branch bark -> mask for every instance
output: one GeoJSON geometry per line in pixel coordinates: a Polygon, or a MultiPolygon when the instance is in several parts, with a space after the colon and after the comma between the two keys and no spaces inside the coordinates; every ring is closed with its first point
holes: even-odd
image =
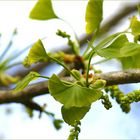
{"type": "MultiPolygon", "coordinates": [[[[22,103],[26,102],[34,97],[40,96],[41,95],[45,95],[49,93],[48,84],[48,83],[46,80],[45,82],[35,83],[37,84],[30,85],[23,90],[23,91],[13,94],[12,91],[13,90],[0,90],[0,104],[11,103],[22,103]]],[[[113,85],[120,84],[137,83],[140,82],[140,69],[131,69],[133,70],[119,71],[115,72],[111,72],[99,74],[95,74],[95,77],[103,79],[107,81],[106,87],[107,86],[113,85]]],[[[66,77],[62,79],[68,81],[73,81],[73,79],[69,77],[66,77]]]]}
{"type": "Polygon", "coordinates": [[[100,74],[96,74],[96,76],[107,81],[106,87],[107,86],[121,84],[137,83],[140,82],[140,69],[132,69],[128,70],[115,72],[104,73],[100,74]]]}

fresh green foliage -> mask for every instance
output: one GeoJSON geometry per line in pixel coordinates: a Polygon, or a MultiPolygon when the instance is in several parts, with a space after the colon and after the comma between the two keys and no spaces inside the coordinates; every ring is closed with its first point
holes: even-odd
{"type": "Polygon", "coordinates": [[[85,115],[89,110],[90,108],[90,106],[78,107],[65,108],[65,106],[63,106],[61,110],[64,121],[70,125],[73,126],[75,125],[75,122],[80,121],[85,115]]]}
{"type": "Polygon", "coordinates": [[[140,68],[140,62],[139,64],[140,60],[140,54],[136,54],[136,55],[128,57],[121,58],[119,59],[122,65],[123,69],[137,68],[140,68]]]}
{"type": "Polygon", "coordinates": [[[49,80],[49,89],[51,94],[54,98],[65,106],[65,108],[75,107],[79,107],[90,106],[92,102],[94,102],[98,100],[101,97],[102,93],[100,90],[91,89],[86,87],[83,87],[79,85],[75,82],[76,83],[70,83],[66,84],[61,81],[56,75],[52,75],[52,76],[49,80]]]}
{"type": "Polygon", "coordinates": [[[130,27],[132,31],[132,34],[136,36],[136,35],[140,35],[140,20],[139,22],[136,16],[133,16],[131,19],[130,27]]]}
{"type": "Polygon", "coordinates": [[[87,6],[86,11],[86,15],[85,19],[86,21],[86,32],[89,34],[93,33],[93,32],[99,28],[101,22],[103,17],[102,18],[103,12],[102,8],[103,4],[103,0],[89,0],[87,6]]]}
{"type": "Polygon", "coordinates": [[[25,67],[26,66],[27,67],[34,63],[41,62],[46,62],[48,60],[48,56],[44,47],[41,41],[42,40],[38,40],[32,47],[29,52],[28,56],[26,58],[23,63],[25,67]]]}
{"type": "Polygon", "coordinates": [[[121,32],[117,33],[116,33],[112,35],[111,35],[100,42],[99,41],[99,45],[98,43],[96,47],[95,48],[95,52],[97,49],[97,51],[105,47],[110,45],[114,39],[115,39],[120,35],[123,33],[121,32]]]}
{"type": "Polygon", "coordinates": [[[39,73],[35,72],[33,72],[33,71],[29,73],[22,81],[18,82],[18,83],[15,88],[14,90],[14,94],[16,92],[18,92],[22,90],[33,80],[37,79],[40,75],[39,73]]]}
{"type": "Polygon", "coordinates": [[[115,58],[124,57],[133,56],[139,53],[140,49],[140,45],[136,43],[129,42],[126,35],[120,35],[112,44],[105,48],[99,49],[97,52],[99,55],[107,58],[115,58]]]}
{"type": "Polygon", "coordinates": [[[38,1],[30,13],[30,16],[29,17],[33,19],[42,20],[47,20],[51,19],[58,18],[54,11],[53,10],[52,4],[51,0],[38,0],[38,1]]]}

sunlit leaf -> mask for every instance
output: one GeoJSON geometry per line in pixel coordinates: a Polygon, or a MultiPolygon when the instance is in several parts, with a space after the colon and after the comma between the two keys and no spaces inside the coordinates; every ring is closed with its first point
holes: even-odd
{"type": "Polygon", "coordinates": [[[25,75],[24,79],[17,83],[16,88],[15,86],[14,92],[18,92],[22,90],[33,80],[37,79],[40,75],[39,73],[35,72],[30,72],[26,77],[25,75]]]}
{"type": "Polygon", "coordinates": [[[32,47],[29,52],[28,56],[26,58],[23,63],[25,66],[29,66],[34,63],[40,62],[44,62],[48,60],[48,56],[44,47],[41,41],[42,40],[38,40],[32,47]]]}
{"type": "Polygon", "coordinates": [[[120,32],[115,34],[114,34],[106,38],[98,44],[97,45],[95,48],[95,52],[97,50],[101,50],[100,49],[110,45],[111,42],[115,39],[121,34],[123,33],[120,32]]]}
{"type": "Polygon", "coordinates": [[[132,34],[135,35],[139,35],[140,33],[140,20],[139,22],[136,16],[133,16],[131,19],[130,27],[132,31],[132,34]]]}
{"type": "Polygon", "coordinates": [[[140,68],[140,62],[139,64],[140,60],[140,53],[138,54],[133,56],[120,58],[119,59],[122,65],[122,68],[125,69],[136,68],[140,68]]]}
{"type": "Polygon", "coordinates": [[[130,42],[129,43],[127,38],[126,35],[120,35],[112,44],[105,48],[104,48],[97,50],[97,54],[103,57],[109,58],[113,58],[126,57],[135,55],[139,53],[140,49],[140,44],[130,42]]]}
{"type": "Polygon", "coordinates": [[[52,4],[51,0],[38,0],[38,1],[30,13],[29,17],[33,19],[42,20],[47,20],[55,18],[58,18],[53,10],[52,4]]]}
{"type": "Polygon", "coordinates": [[[120,57],[124,57],[133,56],[139,53],[140,53],[140,44],[130,42],[126,42],[120,50],[120,57]]]}
{"type": "Polygon", "coordinates": [[[81,86],[76,83],[67,83],[67,84],[63,82],[55,75],[53,75],[49,80],[49,89],[52,96],[58,101],[63,104],[64,104],[65,108],[76,107],[80,107],[87,106],[91,105],[91,103],[97,100],[101,97],[102,93],[101,91],[88,88],[87,87],[83,87],[81,86]]]}
{"type": "Polygon", "coordinates": [[[80,121],[86,114],[89,110],[90,108],[90,106],[80,107],[76,107],[66,108],[63,106],[61,110],[64,121],[70,125],[74,125],[76,121],[80,121]]]}
{"type": "Polygon", "coordinates": [[[86,31],[88,34],[93,33],[98,27],[99,29],[100,24],[102,20],[103,8],[103,0],[89,0],[87,5],[86,12],[86,18],[85,16],[86,24],[86,31]]]}
{"type": "Polygon", "coordinates": [[[104,48],[97,50],[98,55],[103,56],[101,57],[111,58],[115,58],[120,57],[120,49],[123,47],[124,43],[128,42],[128,40],[126,36],[127,35],[120,35],[114,42],[105,48],[104,48]]]}

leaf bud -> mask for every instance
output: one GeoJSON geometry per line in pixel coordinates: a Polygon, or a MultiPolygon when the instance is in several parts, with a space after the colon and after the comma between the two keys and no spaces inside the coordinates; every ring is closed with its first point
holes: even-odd
{"type": "Polygon", "coordinates": [[[96,80],[92,85],[91,84],[92,88],[96,88],[97,89],[102,88],[106,85],[106,81],[102,79],[98,79],[100,80],[96,80]]]}

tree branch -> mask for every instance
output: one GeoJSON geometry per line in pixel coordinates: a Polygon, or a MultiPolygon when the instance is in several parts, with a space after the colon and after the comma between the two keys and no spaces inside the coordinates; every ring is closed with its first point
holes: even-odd
{"type": "Polygon", "coordinates": [[[19,103],[23,103],[24,101],[26,102],[28,100],[32,99],[34,97],[46,94],[49,92],[48,89],[48,82],[41,82],[36,84],[30,85],[20,92],[14,93],[12,93],[12,90],[0,90],[0,104],[7,103],[13,103],[11,102],[19,103]]]}
{"type": "MultiPolygon", "coordinates": [[[[34,97],[42,95],[47,94],[49,93],[48,88],[48,82],[42,82],[31,85],[27,87],[22,91],[15,94],[12,93],[12,90],[0,90],[0,104],[9,103],[14,103],[12,102],[19,103],[23,103],[25,100],[25,102],[34,97]]],[[[98,77],[107,81],[107,86],[112,85],[118,84],[135,83],[140,82],[140,70],[138,69],[136,70],[130,70],[117,72],[113,72],[100,74],[96,74],[95,76],[98,77]]],[[[103,35],[112,29],[112,27],[116,26],[119,22],[121,20],[125,17],[129,15],[131,13],[136,11],[137,10],[137,6],[135,5],[133,6],[127,6],[122,9],[115,15],[114,15],[112,19],[108,20],[108,22],[101,28],[101,32],[100,36],[103,35]]],[[[22,77],[24,77],[30,70],[39,71],[45,67],[48,63],[43,64],[39,64],[30,69],[17,71],[14,75],[18,75],[22,77]]],[[[86,35],[80,39],[80,44],[81,46],[88,42],[86,41],[89,40],[90,40],[92,36],[93,35],[86,35]]],[[[70,78],[66,78],[67,81],[70,78]]],[[[68,51],[70,50],[65,50],[68,51]]]]}
{"type": "Polygon", "coordinates": [[[140,69],[132,69],[128,70],[115,72],[104,73],[100,74],[96,74],[96,76],[107,81],[107,85],[106,83],[107,86],[121,84],[136,83],[140,82],[140,69]]]}
{"type": "MultiPolygon", "coordinates": [[[[48,87],[48,83],[46,80],[45,82],[35,83],[37,84],[30,85],[23,90],[23,91],[16,93],[12,93],[12,90],[0,90],[0,104],[11,103],[23,103],[28,101],[34,97],[41,96],[39,95],[44,95],[49,93],[48,87]]],[[[103,79],[107,81],[106,87],[107,86],[119,84],[123,84],[134,83],[140,82],[140,69],[133,69],[131,70],[121,71],[115,72],[111,72],[99,74],[95,74],[95,77],[103,79]]],[[[66,77],[62,79],[68,81],[73,81],[73,79],[69,77],[66,77]]]]}

